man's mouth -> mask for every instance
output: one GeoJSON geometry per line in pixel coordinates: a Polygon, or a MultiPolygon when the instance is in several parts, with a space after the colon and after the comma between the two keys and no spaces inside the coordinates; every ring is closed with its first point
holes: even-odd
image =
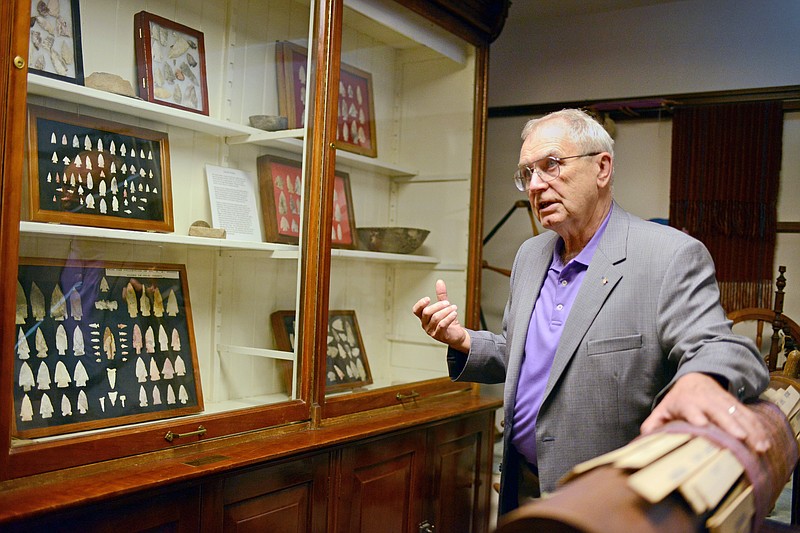
{"type": "Polygon", "coordinates": [[[540,201],[538,204],[538,210],[541,211],[545,210],[550,206],[555,204],[555,202],[549,201],[540,201]]]}

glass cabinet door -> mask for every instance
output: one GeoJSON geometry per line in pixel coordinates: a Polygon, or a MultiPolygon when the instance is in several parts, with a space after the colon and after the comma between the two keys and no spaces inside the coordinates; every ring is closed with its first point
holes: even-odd
{"type": "Polygon", "coordinates": [[[427,388],[449,386],[443,347],[426,336],[410,308],[423,295],[434,297],[435,280],[445,280],[450,300],[466,312],[475,107],[476,49],[401,6],[390,2],[347,1],[344,9],[341,40],[336,170],[346,186],[345,194],[334,194],[327,359],[325,369],[327,416],[359,408],[361,396],[387,393],[389,404],[419,395],[427,388]],[[337,242],[340,232],[356,234],[353,248],[337,242]],[[347,225],[336,222],[336,214],[349,217],[347,225]]]}
{"type": "Polygon", "coordinates": [[[16,315],[17,342],[13,347],[14,362],[12,447],[20,458],[10,472],[15,476],[142,452],[309,417],[306,399],[297,385],[303,360],[294,343],[303,252],[305,171],[303,163],[309,38],[314,10],[308,1],[282,0],[50,0],[32,2],[28,86],[28,139],[22,197],[16,315]],[[81,453],[85,435],[92,435],[91,452],[81,453]]]}

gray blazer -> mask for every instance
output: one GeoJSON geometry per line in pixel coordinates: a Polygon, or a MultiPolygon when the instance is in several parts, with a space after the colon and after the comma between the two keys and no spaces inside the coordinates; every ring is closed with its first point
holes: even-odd
{"type": "MultiPolygon", "coordinates": [[[[676,379],[689,372],[711,373],[727,382],[729,391],[743,400],[757,396],[768,385],[768,370],[751,340],[733,334],[720,303],[712,258],[702,243],[676,229],[643,220],[628,213],[615,202],[610,221],[594,255],[564,327],[537,420],[537,459],[542,491],[554,491],[558,480],[578,463],[624,445],[639,435],[639,427],[655,404],[676,379]]],[[[471,350],[468,355],[449,349],[448,364],[452,379],[488,383],[504,383],[504,460],[501,478],[501,514],[517,507],[518,456],[510,442],[515,399],[518,383],[528,325],[536,299],[546,275],[558,237],[554,232],[547,232],[524,242],[515,259],[510,280],[510,294],[504,314],[502,334],[471,330],[471,350]]]]}

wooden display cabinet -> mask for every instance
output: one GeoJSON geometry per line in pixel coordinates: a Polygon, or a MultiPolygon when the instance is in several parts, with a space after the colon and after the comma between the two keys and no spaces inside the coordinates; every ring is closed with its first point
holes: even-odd
{"type": "Polygon", "coordinates": [[[502,27],[509,6],[506,0],[470,2],[403,0],[209,0],[188,4],[179,0],[80,0],[79,25],[64,33],[60,11],[78,3],[17,0],[0,6],[0,187],[0,273],[2,300],[0,387],[0,525],[87,523],[86,530],[103,530],[110,518],[139,527],[173,526],[179,530],[234,530],[246,523],[283,524],[290,530],[377,530],[359,519],[387,505],[379,497],[386,487],[403,488],[406,502],[391,526],[410,532],[424,520],[441,522],[444,531],[486,528],[494,399],[481,397],[477,388],[447,379],[443,349],[424,335],[409,308],[442,278],[467,325],[478,324],[488,46],[502,27]],[[135,49],[144,32],[134,26],[134,19],[159,21],[150,31],[148,94],[143,100],[26,71],[29,61],[41,68],[45,51],[69,64],[69,45],[80,54],[86,80],[95,72],[112,73],[142,90],[135,49]],[[366,250],[351,229],[360,226],[411,226],[431,230],[422,248],[406,255],[366,250]],[[296,237],[266,243],[257,162],[265,156],[296,162],[298,170],[270,176],[277,227],[296,237]],[[290,349],[277,346],[270,315],[284,309],[296,310],[290,349]],[[284,114],[294,104],[292,128],[266,132],[250,125],[250,116],[284,114]],[[355,315],[360,329],[336,340],[329,328],[328,308],[355,315]],[[189,234],[193,222],[215,220],[243,238],[219,239],[189,234]],[[307,53],[296,69],[283,66],[280,42],[307,53]],[[207,173],[222,166],[236,171],[234,179],[207,185],[207,173]],[[442,489],[459,496],[458,512],[432,502],[442,489]],[[358,359],[369,362],[370,380],[359,379],[358,359]],[[22,260],[51,270],[18,272],[22,260]],[[348,509],[338,503],[357,494],[364,497],[348,509]],[[148,162],[151,150],[165,152],[158,165],[148,162]],[[29,122],[26,103],[40,110],[29,122]],[[143,509],[148,519],[138,524],[135,509],[143,509]],[[163,221],[151,203],[169,211],[163,221]],[[192,110],[195,91],[203,97],[192,110]]]}
{"type": "MultiPolygon", "coordinates": [[[[107,498],[72,509],[5,523],[3,531],[75,531],[97,532],[117,530],[140,531],[158,530],[219,532],[254,531],[380,533],[425,531],[425,523],[437,531],[483,533],[487,531],[494,414],[483,407],[480,412],[459,416],[342,445],[311,451],[307,433],[295,436],[296,447],[290,459],[276,459],[250,467],[225,468],[223,473],[182,482],[115,499],[107,498]]],[[[223,462],[245,451],[248,446],[241,443],[182,458],[171,466],[223,462]]],[[[36,496],[37,487],[16,488],[16,495],[0,494],[0,504],[36,496]]],[[[122,466],[117,474],[150,477],[151,469],[131,464],[122,466]]],[[[67,482],[47,486],[55,491],[50,497],[58,499],[75,488],[67,482]]],[[[344,426],[336,422],[330,431],[341,435],[344,426]]],[[[89,488],[84,495],[90,501],[97,490],[89,488]]],[[[273,453],[276,449],[267,440],[266,446],[273,453]]],[[[17,511],[24,516],[27,504],[17,511]]],[[[99,482],[109,482],[108,477],[100,477],[99,482]]],[[[324,439],[329,430],[322,429],[324,439]]]]}

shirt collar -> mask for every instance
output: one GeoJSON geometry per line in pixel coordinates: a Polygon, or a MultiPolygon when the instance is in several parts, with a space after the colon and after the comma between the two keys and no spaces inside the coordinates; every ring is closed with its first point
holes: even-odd
{"type": "MultiPolygon", "coordinates": [[[[587,244],[578,255],[573,258],[570,262],[575,262],[580,263],[585,266],[588,266],[608,225],[613,209],[613,202],[608,213],[598,229],[587,244]]],[[[559,238],[554,250],[551,266],[560,272],[565,266],[561,260],[561,255],[564,245],[563,239],[559,238]]]]}

